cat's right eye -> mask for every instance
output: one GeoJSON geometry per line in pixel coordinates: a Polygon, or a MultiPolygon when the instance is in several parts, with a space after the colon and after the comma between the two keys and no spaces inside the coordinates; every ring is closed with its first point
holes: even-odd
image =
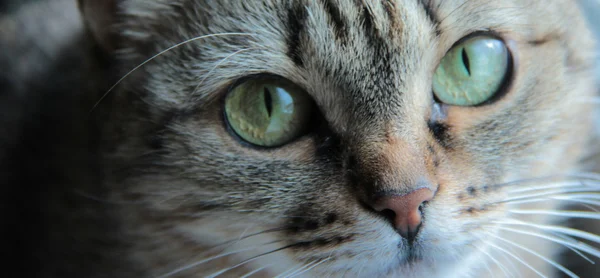
{"type": "Polygon", "coordinates": [[[313,101],[308,94],[296,86],[279,78],[258,78],[247,80],[233,88],[226,97],[224,109],[226,119],[233,132],[242,139],[252,144],[263,147],[275,147],[283,145],[303,135],[307,130],[315,106],[313,101]]]}
{"type": "Polygon", "coordinates": [[[509,72],[510,62],[510,54],[508,49],[504,42],[496,38],[488,36],[476,36],[467,39],[457,44],[445,55],[435,72],[433,80],[433,90],[436,97],[442,102],[450,105],[465,106],[472,106],[481,104],[489,100],[500,90],[509,72]]]}

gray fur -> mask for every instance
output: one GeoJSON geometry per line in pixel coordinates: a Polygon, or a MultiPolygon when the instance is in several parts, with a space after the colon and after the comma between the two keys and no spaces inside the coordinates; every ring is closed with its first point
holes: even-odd
{"type": "MultiPolygon", "coordinates": [[[[106,15],[84,8],[93,1],[80,1],[91,35],[114,59],[115,76],[101,79],[99,89],[87,89],[97,102],[83,102],[100,125],[98,180],[79,177],[58,191],[55,201],[49,201],[50,215],[64,220],[63,226],[49,228],[51,243],[39,252],[53,258],[44,264],[47,276],[142,277],[155,276],[192,277],[208,275],[260,255],[267,254],[223,274],[234,277],[266,266],[261,273],[270,277],[304,264],[314,267],[303,276],[430,277],[482,277],[488,269],[501,277],[504,269],[487,255],[508,264],[495,246],[509,246],[496,235],[554,259],[560,248],[544,240],[506,232],[495,222],[519,219],[541,224],[553,223],[551,217],[521,217],[510,210],[528,209],[528,205],[503,204],[501,200],[515,196],[515,191],[548,183],[547,176],[566,176],[586,170],[580,163],[594,144],[593,130],[597,84],[594,79],[596,47],[577,7],[563,1],[413,1],[283,1],[117,0],[114,7],[99,7],[106,15]],[[277,149],[260,149],[247,146],[230,134],[223,119],[222,99],[239,78],[266,73],[283,77],[304,89],[319,107],[321,123],[310,133],[277,149]],[[492,32],[507,42],[515,60],[512,79],[505,95],[492,103],[477,107],[441,107],[433,102],[431,75],[442,57],[454,43],[472,32],[492,32]],[[386,219],[367,208],[378,191],[405,194],[419,183],[438,191],[434,199],[423,209],[424,223],[413,245],[396,233],[386,219]],[[237,250],[244,252],[201,264],[207,257],[237,250]],[[500,187],[504,183],[538,178],[539,182],[500,187]],[[72,200],[76,208],[65,207],[61,198],[72,200]],[[108,20],[113,24],[94,24],[108,20]]],[[[552,277],[557,269],[527,252],[512,248],[536,269],[552,277]]],[[[562,204],[553,200],[534,206],[537,210],[559,210],[562,204]]],[[[516,261],[518,276],[529,276],[534,272],[516,261]]],[[[595,177],[590,195],[597,196],[599,180],[595,177]]]]}

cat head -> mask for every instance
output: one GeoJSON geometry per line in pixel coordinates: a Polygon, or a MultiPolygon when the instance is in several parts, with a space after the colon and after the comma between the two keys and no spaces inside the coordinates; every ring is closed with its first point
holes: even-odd
{"type": "MultiPolygon", "coordinates": [[[[529,1],[271,1],[113,0],[91,9],[96,1],[80,1],[92,31],[106,50],[114,51],[122,78],[101,103],[111,109],[104,136],[112,143],[106,159],[111,166],[109,185],[116,200],[134,204],[121,206],[125,229],[140,237],[133,240],[136,257],[154,274],[188,275],[259,269],[274,274],[309,271],[314,276],[333,274],[422,277],[479,268],[497,249],[502,224],[516,219],[516,202],[555,177],[576,173],[590,133],[593,89],[593,44],[576,6],[565,2],[529,1]],[[228,259],[219,266],[212,264],[220,258],[228,259]]],[[[555,208],[551,200],[540,207],[555,208]]]]}

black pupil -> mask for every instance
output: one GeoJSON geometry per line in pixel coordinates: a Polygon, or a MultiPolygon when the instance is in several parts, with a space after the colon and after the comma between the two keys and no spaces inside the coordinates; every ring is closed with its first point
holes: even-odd
{"type": "Polygon", "coordinates": [[[462,56],[463,64],[464,64],[468,74],[470,77],[470,68],[469,59],[465,49],[463,47],[462,52],[462,56]]]}
{"type": "Polygon", "coordinates": [[[270,118],[272,111],[272,103],[271,94],[267,87],[264,87],[264,92],[263,90],[264,95],[264,99],[268,115],[270,118]]]}

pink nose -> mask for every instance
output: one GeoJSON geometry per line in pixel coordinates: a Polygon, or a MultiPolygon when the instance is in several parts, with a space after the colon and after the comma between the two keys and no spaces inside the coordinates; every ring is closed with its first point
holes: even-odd
{"type": "Polygon", "coordinates": [[[423,203],[431,200],[434,196],[434,192],[428,188],[421,188],[400,196],[396,195],[384,196],[380,198],[374,203],[373,207],[376,211],[389,218],[397,231],[405,238],[412,241],[416,235],[421,224],[421,214],[420,207],[423,203]]]}

